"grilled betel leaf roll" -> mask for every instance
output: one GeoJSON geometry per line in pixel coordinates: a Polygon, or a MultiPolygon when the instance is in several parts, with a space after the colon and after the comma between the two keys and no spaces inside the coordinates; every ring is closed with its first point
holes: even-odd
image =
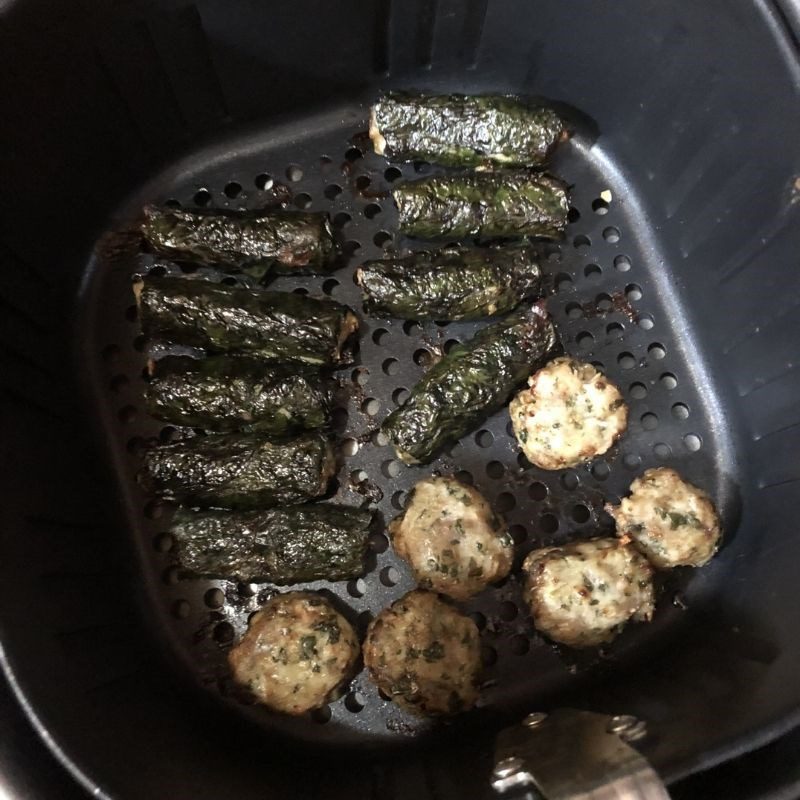
{"type": "Polygon", "coordinates": [[[461,95],[423,95],[411,93],[388,93],[371,108],[369,132],[375,152],[393,159],[425,160],[448,166],[472,167],[492,163],[514,166],[542,166],[557,143],[565,134],[563,122],[552,109],[531,104],[519,97],[508,95],[465,96],[461,95]]]}
{"type": "Polygon", "coordinates": [[[180,508],[174,517],[171,532],[177,544],[178,558],[183,567],[195,575],[233,579],[243,582],[267,581],[278,584],[285,584],[323,579],[331,581],[344,580],[360,576],[364,571],[364,559],[372,513],[366,510],[328,504],[312,504],[254,511],[191,511],[180,508]]]}
{"type": "Polygon", "coordinates": [[[233,287],[201,280],[171,277],[143,277],[134,283],[142,331],[147,337],[177,344],[203,348],[214,353],[246,353],[270,360],[322,366],[335,366],[350,363],[352,355],[348,340],[358,327],[358,319],[350,309],[332,300],[311,298],[291,293],[233,287]]]}
{"type": "Polygon", "coordinates": [[[329,394],[325,380],[317,371],[270,364],[246,356],[215,356],[204,359],[176,356],[167,356],[149,363],[150,378],[146,393],[147,412],[153,417],[177,425],[200,428],[217,432],[231,432],[242,428],[277,435],[324,427],[328,418],[329,394]]]}
{"type": "Polygon", "coordinates": [[[458,239],[474,236],[487,238],[532,236],[553,239],[562,238],[566,226],[569,203],[565,184],[550,175],[507,172],[493,172],[462,175],[442,175],[402,184],[391,191],[398,209],[400,232],[408,236],[428,239],[445,238],[458,239]]]}
{"type": "Polygon", "coordinates": [[[261,434],[230,434],[199,436],[151,448],[145,454],[143,467],[138,478],[145,489],[165,499],[194,506],[242,509],[263,508],[278,505],[299,503],[324,495],[337,466],[332,446],[321,432],[311,432],[294,439],[276,440],[261,434]]]}
{"type": "Polygon", "coordinates": [[[144,238],[155,252],[195,263],[236,269],[260,267],[262,273],[270,270],[285,274],[326,271],[334,268],[337,252],[330,223],[326,214],[278,209],[266,211],[188,210],[145,206],[142,230],[144,238]]]}
{"type": "Polygon", "coordinates": [[[540,304],[534,305],[517,311],[500,321],[481,330],[470,340],[455,347],[426,373],[412,391],[406,402],[387,417],[383,424],[383,430],[392,442],[399,458],[409,464],[429,462],[441,448],[457,440],[505,404],[514,390],[551,354],[556,345],[557,337],[550,317],[540,304]]]}
{"type": "Polygon", "coordinates": [[[541,288],[541,272],[536,251],[530,247],[519,247],[470,249],[463,247],[453,247],[433,252],[418,252],[410,255],[366,262],[357,272],[357,279],[363,291],[365,312],[374,316],[424,320],[472,320],[504,313],[514,308],[521,300],[538,295],[541,288]]]}

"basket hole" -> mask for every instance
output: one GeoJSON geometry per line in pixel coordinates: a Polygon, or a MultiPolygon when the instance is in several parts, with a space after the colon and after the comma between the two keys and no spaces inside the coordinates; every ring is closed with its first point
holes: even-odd
{"type": "Polygon", "coordinates": [[[257,189],[263,191],[271,189],[274,185],[274,181],[271,175],[267,173],[262,173],[257,175],[254,182],[257,189]]]}
{"type": "Polygon", "coordinates": [[[606,313],[613,309],[613,301],[610,295],[606,293],[601,293],[596,296],[595,301],[595,305],[599,311],[606,313]]]}
{"type": "Polygon", "coordinates": [[[638,284],[632,283],[625,286],[625,293],[626,297],[629,301],[634,302],[639,301],[643,295],[641,287],[638,284]]]}
{"type": "Polygon", "coordinates": [[[671,408],[671,412],[674,417],[679,420],[684,420],[688,418],[689,414],[689,410],[688,406],[682,403],[675,403],[671,408]]]}
{"type": "Polygon", "coordinates": [[[469,616],[479,630],[483,630],[486,626],[487,621],[485,615],[480,612],[476,611],[470,613],[469,616]]]}
{"type": "Polygon", "coordinates": [[[415,364],[424,368],[428,368],[431,364],[433,360],[433,356],[429,350],[421,348],[414,352],[413,357],[415,364]]]}
{"type": "Polygon", "coordinates": [[[676,388],[678,383],[675,375],[671,373],[663,373],[660,377],[660,381],[663,386],[668,390],[672,390],[676,388]]]}
{"type": "Polygon", "coordinates": [[[593,263],[588,265],[584,269],[584,275],[587,279],[594,280],[599,279],[602,273],[602,268],[597,264],[593,263]]]}
{"type": "Polygon", "coordinates": [[[647,413],[641,416],[641,422],[643,429],[650,431],[651,430],[655,430],[658,426],[658,418],[656,414],[652,413],[647,413]]]}
{"type": "Polygon", "coordinates": [[[582,305],[576,302],[569,302],[565,307],[565,311],[568,318],[572,319],[576,319],[581,317],[584,315],[584,311],[582,305]]]}
{"type": "Polygon", "coordinates": [[[394,566],[387,566],[382,569],[380,573],[380,582],[387,587],[392,587],[396,586],[400,579],[399,571],[394,566]]]}
{"type": "Polygon", "coordinates": [[[333,218],[333,223],[334,227],[341,229],[351,221],[351,215],[345,212],[338,212],[333,218]]]}
{"type": "Polygon", "coordinates": [[[473,476],[471,472],[467,470],[460,470],[455,473],[456,479],[462,483],[466,485],[473,485],[474,481],[473,476]]]}
{"type": "Polygon", "coordinates": [[[213,634],[215,640],[220,644],[228,644],[233,641],[235,634],[233,626],[228,622],[222,622],[215,626],[213,634]]]}
{"type": "Polygon", "coordinates": [[[369,416],[373,416],[377,415],[380,409],[380,401],[375,398],[367,398],[362,404],[362,411],[369,416]]]}
{"type": "Polygon", "coordinates": [[[392,236],[388,231],[382,230],[376,233],[373,237],[373,241],[376,246],[383,248],[392,240],[392,236]]]}
{"type": "Polygon", "coordinates": [[[400,368],[400,364],[398,359],[392,358],[388,358],[383,361],[382,365],[382,369],[385,374],[389,376],[394,376],[399,372],[400,368]]]}
{"type": "Polygon", "coordinates": [[[569,291],[573,284],[573,280],[571,276],[566,273],[560,273],[555,276],[554,284],[556,291],[561,292],[569,291]]]}
{"type": "Polygon", "coordinates": [[[578,209],[574,206],[570,206],[567,216],[567,220],[569,224],[573,224],[580,220],[581,215],[578,209]]]}
{"type": "Polygon", "coordinates": [[[394,167],[388,167],[384,172],[384,178],[390,183],[395,181],[402,177],[402,172],[398,168],[394,167]]]}
{"type": "Polygon", "coordinates": [[[389,337],[389,331],[382,328],[378,328],[373,332],[372,337],[373,342],[379,346],[383,346],[387,341],[389,337]]]}
{"type": "Polygon", "coordinates": [[[560,480],[563,488],[569,491],[573,491],[578,488],[580,481],[579,475],[573,470],[567,470],[562,475],[560,480]]]}
{"type": "Polygon", "coordinates": [[[548,487],[543,483],[539,481],[535,481],[528,487],[528,494],[531,499],[538,502],[544,501],[548,494],[548,487]]]}
{"type": "Polygon", "coordinates": [[[604,215],[608,213],[609,209],[609,203],[601,198],[596,198],[592,203],[592,209],[596,214],[600,215],[604,215]]]}
{"type": "Polygon", "coordinates": [[[611,322],[606,327],[606,334],[610,337],[615,339],[619,339],[623,338],[624,334],[624,327],[621,323],[615,322],[611,322]]]}
{"type": "Polygon", "coordinates": [[[306,193],[298,193],[294,198],[294,203],[296,207],[302,210],[306,210],[310,208],[312,204],[312,198],[310,194],[306,193]]]}
{"type": "Polygon", "coordinates": [[[552,534],[558,531],[559,525],[558,517],[551,513],[546,513],[541,515],[539,522],[540,527],[543,532],[547,534],[552,534]]]}
{"type": "Polygon", "coordinates": [[[490,431],[483,429],[478,432],[475,436],[475,440],[479,447],[484,448],[490,448],[494,442],[494,435],[490,431]]]}
{"type": "Polygon", "coordinates": [[[625,255],[620,255],[614,258],[614,268],[621,272],[628,272],[631,268],[631,261],[629,257],[625,255]]]}
{"type": "Polygon", "coordinates": [[[356,240],[348,240],[343,244],[342,248],[345,255],[350,256],[354,254],[361,249],[361,243],[356,240]]]}
{"type": "Polygon", "coordinates": [[[186,619],[190,615],[191,609],[191,605],[185,600],[181,599],[174,602],[172,606],[172,615],[178,619],[186,619]]]}
{"type": "Polygon", "coordinates": [[[298,182],[302,179],[304,174],[302,169],[299,165],[295,164],[290,164],[287,168],[285,173],[288,180],[292,182],[298,182]]]}
{"type": "Polygon", "coordinates": [[[645,313],[639,315],[637,319],[637,324],[644,330],[651,330],[654,326],[654,318],[649,314],[645,313]]]}
{"type": "Polygon", "coordinates": [[[224,603],[224,593],[218,588],[211,588],[204,593],[204,603],[208,608],[215,609],[222,607],[224,603]]]}
{"type": "Polygon", "coordinates": [[[497,511],[501,513],[505,513],[514,509],[516,505],[516,498],[511,492],[503,492],[498,495],[495,506],[497,511]]]}
{"type": "Polygon", "coordinates": [[[590,332],[586,331],[582,331],[576,335],[576,342],[580,348],[587,350],[591,349],[594,344],[594,336],[590,332]]]}
{"type": "Polygon", "coordinates": [[[179,568],[175,566],[170,566],[162,573],[162,581],[168,585],[174,585],[178,583],[180,578],[180,573],[179,568]]]}
{"type": "Polygon", "coordinates": [[[392,399],[395,404],[399,406],[403,404],[408,398],[410,394],[409,390],[405,387],[398,387],[392,394],[392,399]]]}
{"type": "Polygon", "coordinates": [[[370,549],[377,554],[383,554],[388,548],[388,539],[385,534],[379,532],[370,534],[368,541],[370,549]]]}
{"type": "Polygon", "coordinates": [[[582,504],[578,504],[572,507],[572,517],[575,522],[581,524],[586,522],[590,519],[591,515],[588,507],[582,504]]]}
{"type": "Polygon", "coordinates": [[[311,711],[311,717],[314,722],[320,724],[325,724],[329,722],[332,716],[331,708],[326,705],[311,711]]]}
{"type": "Polygon", "coordinates": [[[329,200],[333,200],[337,197],[342,193],[342,187],[337,184],[330,184],[325,187],[324,192],[324,196],[329,200]]]}
{"type": "Polygon", "coordinates": [[[402,490],[398,490],[393,493],[390,501],[393,508],[397,510],[402,510],[404,506],[404,503],[406,492],[402,490]]]}
{"type": "Polygon", "coordinates": [[[361,578],[350,580],[347,584],[347,591],[350,596],[355,598],[359,598],[363,597],[367,589],[365,581],[361,578]]]}
{"type": "Polygon", "coordinates": [[[644,383],[636,382],[631,385],[629,391],[632,398],[636,400],[641,400],[647,396],[647,388],[644,383]]]}
{"type": "Polygon", "coordinates": [[[602,459],[592,465],[591,472],[594,478],[598,480],[605,480],[609,477],[611,469],[608,463],[602,459]]]}
{"type": "Polygon", "coordinates": [[[235,181],[231,181],[225,185],[224,189],[224,193],[228,198],[233,199],[237,197],[241,193],[242,189],[241,184],[235,181]]]}
{"type": "Polygon", "coordinates": [[[337,407],[331,413],[332,421],[332,427],[337,431],[343,431],[347,426],[349,417],[347,409],[342,407],[337,407]]]}
{"type": "Polygon", "coordinates": [[[123,374],[119,374],[112,377],[110,381],[109,386],[112,391],[117,392],[121,391],[123,388],[129,384],[129,380],[127,376],[123,374]]]}
{"type": "Polygon", "coordinates": [[[497,657],[497,652],[494,647],[487,645],[481,645],[481,658],[483,665],[487,667],[496,664],[498,656],[497,657]]]}
{"type": "Polygon", "coordinates": [[[206,188],[201,188],[194,194],[193,201],[195,205],[200,207],[207,206],[211,201],[211,194],[206,188]]]}
{"type": "Polygon", "coordinates": [[[658,360],[663,359],[666,355],[666,349],[663,344],[657,342],[652,344],[648,348],[648,355],[652,358],[658,360]]]}
{"type": "Polygon", "coordinates": [[[388,437],[381,429],[377,430],[372,438],[372,441],[375,446],[382,447],[387,445],[389,441],[388,437]]]}
{"type": "Polygon", "coordinates": [[[181,202],[174,198],[170,198],[163,204],[166,208],[177,209],[181,207],[181,202]]]}
{"type": "Polygon", "coordinates": [[[508,531],[512,538],[514,544],[518,545],[525,541],[527,537],[527,529],[522,525],[516,524],[509,527],[508,531]]]}
{"type": "Polygon", "coordinates": [[[352,457],[358,452],[360,445],[357,439],[351,438],[346,438],[342,440],[340,447],[342,454],[347,457],[352,457]]]}
{"type": "Polygon", "coordinates": [[[345,700],[345,708],[352,713],[358,713],[364,709],[366,702],[364,695],[356,691],[348,694],[345,700]]]}
{"type": "Polygon", "coordinates": [[[701,437],[691,432],[683,437],[684,446],[691,452],[695,452],[701,449],[702,443],[701,437]]]}
{"type": "Polygon", "coordinates": [[[626,469],[630,470],[634,470],[638,469],[641,464],[641,458],[638,454],[632,453],[628,453],[623,456],[623,464],[626,469]]]}
{"type": "Polygon", "coordinates": [[[618,243],[621,237],[619,229],[613,226],[609,226],[603,230],[602,234],[605,241],[611,243],[618,243]]]}
{"type": "Polygon", "coordinates": [[[358,160],[363,158],[363,152],[360,148],[356,147],[350,147],[345,153],[345,159],[350,162],[354,162],[358,160]]]}
{"type": "Polygon", "coordinates": [[[360,386],[366,385],[369,379],[369,371],[367,367],[360,366],[355,368],[351,374],[351,378],[354,383],[360,386]]]}
{"type": "Polygon", "coordinates": [[[128,452],[135,455],[141,453],[147,446],[147,441],[142,437],[136,436],[129,439],[126,444],[126,448],[128,452]]]}
{"type": "Polygon", "coordinates": [[[411,320],[408,320],[403,323],[403,330],[404,334],[409,336],[418,335],[422,330],[421,326],[415,321],[411,320]]]}
{"type": "Polygon", "coordinates": [[[530,643],[527,637],[521,634],[516,634],[510,638],[510,644],[511,650],[514,655],[524,655],[528,653],[530,649],[530,643]]]}
{"type": "Polygon", "coordinates": [[[371,203],[364,208],[364,214],[367,219],[372,219],[376,217],[382,210],[381,206],[375,203],[371,203]]]}
{"type": "Polygon", "coordinates": [[[632,369],[636,364],[636,360],[634,356],[629,352],[623,352],[618,356],[617,361],[619,365],[622,369],[632,369]]]}
{"type": "Polygon", "coordinates": [[[671,449],[669,445],[665,443],[661,442],[657,443],[653,446],[653,451],[656,457],[662,460],[668,459],[671,455],[671,449]]]}
{"type": "Polygon", "coordinates": [[[120,422],[128,424],[133,422],[136,420],[138,413],[136,407],[128,404],[119,410],[118,415],[120,422]]]}
{"type": "Polygon", "coordinates": [[[448,339],[444,344],[442,349],[444,354],[449,354],[453,348],[460,344],[459,340],[455,339],[448,339]]]}
{"type": "Polygon", "coordinates": [[[417,160],[419,161],[414,161],[413,166],[416,173],[423,174],[429,172],[431,167],[430,163],[423,160],[417,160]]]}
{"type": "Polygon", "coordinates": [[[395,478],[400,474],[401,468],[401,461],[394,459],[389,459],[391,460],[384,461],[381,467],[381,470],[386,477],[395,478]]]}
{"type": "Polygon", "coordinates": [[[170,551],[174,545],[174,540],[171,534],[164,532],[155,536],[153,540],[154,548],[157,552],[165,553],[170,551]]]}
{"type": "Polygon", "coordinates": [[[505,473],[505,467],[500,461],[492,460],[486,466],[486,473],[488,477],[495,480],[502,478],[505,473]]]}
{"type": "Polygon", "coordinates": [[[504,601],[500,604],[499,611],[499,615],[502,620],[507,621],[513,621],[518,615],[518,607],[512,601],[504,601]]]}
{"type": "Polygon", "coordinates": [[[587,235],[583,234],[578,234],[573,239],[573,246],[579,253],[583,253],[587,252],[591,245],[591,241],[587,235]]]}

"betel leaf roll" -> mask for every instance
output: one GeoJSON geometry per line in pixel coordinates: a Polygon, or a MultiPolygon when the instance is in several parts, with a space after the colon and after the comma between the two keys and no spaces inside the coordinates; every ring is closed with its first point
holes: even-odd
{"type": "Polygon", "coordinates": [[[514,308],[523,299],[538,296],[541,288],[541,273],[537,251],[530,247],[478,248],[452,247],[434,252],[418,252],[408,255],[365,262],[355,273],[363,292],[365,312],[374,316],[424,320],[471,320],[502,314],[514,308]]]}
{"type": "Polygon", "coordinates": [[[335,267],[337,251],[327,214],[279,209],[266,211],[188,210],[145,206],[142,230],[145,240],[155,252],[195,263],[237,269],[258,267],[280,273],[324,272],[335,267]]]}
{"type": "Polygon", "coordinates": [[[553,176],[539,174],[495,172],[461,175],[442,175],[402,184],[391,191],[398,209],[400,232],[408,236],[426,239],[446,238],[457,239],[475,236],[494,238],[531,236],[552,239],[562,238],[566,226],[569,202],[565,185],[553,176]]]}
{"type": "Polygon", "coordinates": [[[332,300],[311,298],[292,293],[243,288],[193,279],[169,277],[143,277],[133,283],[142,331],[149,338],[177,344],[203,348],[213,353],[246,353],[270,360],[322,366],[337,366],[351,362],[350,336],[358,329],[358,319],[350,309],[332,300]]]}
{"type": "Polygon", "coordinates": [[[262,434],[230,434],[199,436],[151,448],[145,454],[143,467],[138,476],[141,484],[145,489],[167,500],[197,506],[242,509],[262,508],[277,505],[300,503],[323,495],[336,469],[336,461],[332,446],[325,436],[317,431],[290,440],[275,440],[262,434]]]}
{"type": "Polygon", "coordinates": [[[175,356],[167,356],[149,363],[150,378],[146,393],[146,408],[151,416],[169,423],[220,432],[229,432],[244,428],[276,435],[324,427],[328,418],[329,391],[325,380],[318,371],[271,364],[246,356],[215,356],[204,359],[175,356]]]}
{"type": "Polygon", "coordinates": [[[334,581],[358,577],[364,573],[364,559],[372,513],[366,510],[328,504],[315,504],[245,512],[177,510],[171,529],[176,544],[179,561],[187,571],[200,576],[234,579],[243,582],[268,582],[284,584],[324,579],[334,581]]]}
{"type": "Polygon", "coordinates": [[[555,349],[557,338],[551,319],[541,304],[534,304],[482,329],[470,340],[456,346],[427,372],[414,388],[405,403],[386,418],[382,427],[402,461],[411,464],[429,462],[441,448],[457,440],[505,404],[513,392],[555,349]]]}
{"type": "Polygon", "coordinates": [[[472,167],[493,163],[511,166],[540,166],[544,164],[554,147],[565,135],[564,124],[554,110],[527,102],[521,97],[497,95],[472,96],[456,95],[423,95],[411,93],[388,93],[371,108],[369,132],[375,152],[393,159],[426,160],[447,166],[472,167]]]}

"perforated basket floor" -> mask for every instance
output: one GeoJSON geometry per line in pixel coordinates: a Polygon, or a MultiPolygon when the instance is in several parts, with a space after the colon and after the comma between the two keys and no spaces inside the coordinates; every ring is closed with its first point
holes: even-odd
{"type": "MultiPolygon", "coordinates": [[[[377,430],[381,419],[401,402],[432,361],[478,329],[476,323],[428,324],[362,317],[358,364],[337,374],[344,388],[334,419],[344,460],[334,501],[349,504],[371,503],[387,521],[398,513],[412,484],[435,471],[454,473],[479,488],[508,521],[517,549],[516,568],[532,548],[611,531],[611,521],[602,511],[603,503],[623,495],[632,479],[650,466],[671,465],[710,492],[726,508],[713,423],[713,401],[694,382],[691,344],[681,338],[682,311],[676,303],[669,270],[654,249],[630,187],[604,152],[580,131],[559,152],[550,169],[574,185],[567,237],[543,262],[551,295],[547,301],[567,351],[597,365],[620,387],[630,407],[629,430],[615,450],[577,469],[548,473],[531,466],[518,450],[504,409],[425,468],[402,466],[377,430]]],[[[255,610],[275,591],[271,586],[180,578],[166,529],[171,509],[145,497],[133,480],[144,446],[173,432],[143,414],[144,354],[130,287],[130,276],[143,268],[130,249],[133,237],[113,236],[101,242],[89,272],[86,340],[97,343],[87,366],[130,523],[130,533],[139,545],[151,604],[151,623],[161,627],[182,667],[234,711],[295,736],[337,744],[386,740],[406,741],[437,725],[409,716],[380,694],[361,672],[337,701],[302,719],[283,718],[234,698],[225,655],[255,610]]],[[[120,213],[120,226],[131,220],[145,201],[207,207],[258,208],[284,183],[291,191],[295,207],[328,212],[351,259],[335,275],[277,279],[273,288],[332,297],[362,312],[352,272],[360,262],[398,246],[395,211],[387,192],[393,182],[433,170],[428,164],[389,164],[365,148],[366,109],[352,106],[327,115],[300,119],[201,151],[159,176],[120,213]]],[[[685,612],[677,590],[689,597],[695,575],[675,574],[662,592],[654,623],[630,627],[606,652],[578,659],[551,646],[536,634],[521,600],[517,568],[510,578],[465,604],[481,629],[486,681],[479,709],[462,718],[471,725],[491,714],[531,711],[546,696],[581,678],[588,680],[611,664],[637,659],[685,612]]],[[[385,533],[372,536],[367,575],[355,582],[303,584],[330,592],[362,633],[372,616],[415,585],[405,564],[394,556],[385,533]]]]}

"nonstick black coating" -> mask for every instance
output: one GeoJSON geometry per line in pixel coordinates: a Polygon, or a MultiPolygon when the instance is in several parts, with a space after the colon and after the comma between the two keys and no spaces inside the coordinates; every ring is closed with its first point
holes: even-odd
{"type": "MultiPolygon", "coordinates": [[[[450,727],[480,725],[487,715],[522,713],[574,682],[641,658],[692,611],[697,577],[703,591],[713,591],[713,576],[684,570],[665,580],[655,624],[631,627],[620,640],[600,653],[559,652],[535,633],[522,599],[518,565],[532,548],[614,532],[602,504],[625,493],[632,479],[648,467],[668,464],[709,491],[719,505],[728,531],[736,529],[731,479],[721,469],[731,445],[725,432],[715,429],[696,383],[712,383],[700,364],[688,367],[680,322],[685,316],[648,249],[635,198],[593,138],[591,127],[577,120],[573,139],[560,150],[551,168],[573,186],[569,228],[563,243],[541,245],[550,308],[566,351],[597,365],[620,387],[630,408],[629,430],[613,451],[576,469],[549,472],[532,466],[518,449],[504,409],[428,466],[407,468],[378,431],[380,420],[401,402],[432,361],[479,328],[477,323],[426,324],[364,317],[353,271],[361,261],[410,244],[396,233],[396,212],[389,191],[392,184],[433,172],[431,164],[390,164],[370,151],[364,107],[342,107],[322,116],[296,119],[287,130],[263,130],[247,141],[229,141],[181,164],[180,170],[155,179],[119,218],[134,221],[143,202],[197,207],[257,208],[290,191],[292,206],[329,212],[349,260],[335,275],[276,279],[273,288],[331,297],[355,308],[362,316],[358,363],[337,373],[342,389],[334,418],[343,463],[334,502],[375,507],[385,522],[398,514],[413,483],[434,472],[453,473],[477,486],[506,518],[517,546],[515,574],[464,605],[481,629],[486,684],[479,712],[454,720],[450,727]]],[[[87,340],[100,342],[91,365],[96,405],[105,409],[106,441],[114,450],[122,491],[130,504],[129,525],[142,554],[147,582],[174,651],[206,690],[225,699],[233,694],[226,652],[246,628],[248,616],[276,591],[273,586],[181,578],[167,532],[171,509],[143,493],[132,480],[145,447],[175,435],[174,429],[147,418],[143,408],[146,344],[140,335],[130,286],[131,274],[145,271],[153,260],[139,257],[134,236],[129,258],[104,241],[90,272],[92,303],[85,318],[87,340]]],[[[392,742],[399,746],[413,735],[443,727],[399,710],[361,672],[336,702],[302,719],[285,718],[228,698],[230,710],[301,738],[334,744],[392,742]]],[[[407,565],[394,554],[384,531],[373,534],[367,574],[358,581],[301,585],[331,593],[362,633],[372,617],[415,585],[407,565]]]]}
{"type": "MultiPolygon", "coordinates": [[[[776,3],[621,3],[599,10],[595,3],[435,2],[243,2],[82,4],[80,11],[39,0],[21,0],[3,8],[0,157],[6,188],[0,197],[4,464],[0,604],[2,662],[18,697],[52,748],[90,790],[111,797],[478,796],[483,793],[494,728],[521,711],[566,704],[641,715],[653,733],[642,746],[668,779],[697,770],[773,738],[795,721],[800,643],[795,602],[798,354],[798,156],[797,56],[789,15],[776,3]],[[656,463],[655,444],[670,446],[669,462],[717,496],[730,532],[713,564],[665,588],[655,623],[632,629],[597,663],[572,663],[534,637],[519,607],[514,581],[485,596],[485,643],[498,653],[484,708],[430,734],[411,736],[362,680],[363,710],[337,700],[329,722],[281,720],[222,698],[216,681],[224,650],[211,635],[191,642],[209,608],[198,584],[162,582],[172,556],[153,548],[163,522],[130,484],[140,438],[160,432],[145,425],[127,282],[132,269],[123,237],[103,240],[102,259],[86,256],[105,231],[122,227],[145,200],[191,201],[205,187],[216,204],[259,203],[258,175],[270,174],[322,206],[352,214],[342,236],[361,243],[358,258],[383,252],[372,237],[385,228],[386,210],[367,220],[341,171],[352,134],[364,125],[366,102],[381,89],[412,87],[443,91],[517,91],[547,95],[580,110],[586,117],[555,167],[576,184],[574,205],[582,216],[571,225],[561,264],[547,262],[548,272],[572,277],[550,301],[570,350],[580,354],[579,333],[593,334],[589,359],[601,361],[631,399],[632,427],[605,479],[581,469],[578,489],[518,468],[500,415],[485,428],[496,437],[487,449],[470,438],[448,457],[501,506],[516,492],[509,516],[524,550],[550,537],[587,536],[592,525],[573,506],[599,507],[599,495],[621,493],[636,472],[623,466],[630,446],[646,465],[656,463]],[[653,328],[631,324],[624,315],[570,317],[569,302],[596,304],[631,284],[642,288],[634,310],[652,316],[653,328]],[[613,193],[607,215],[596,215],[591,204],[606,187],[613,193]],[[335,182],[344,188],[338,200],[325,198],[324,187],[335,182]],[[305,171],[300,182],[285,179],[290,162],[305,171]],[[614,269],[617,254],[630,257],[630,271],[614,269]],[[592,242],[584,255],[573,244],[580,234],[592,242]],[[607,226],[620,230],[618,243],[602,238],[607,226]],[[231,199],[223,191],[233,180],[243,191],[231,199]],[[688,434],[699,436],[700,450],[685,449],[688,434]],[[644,384],[646,396],[631,398],[633,382],[644,384]],[[319,157],[332,158],[323,181],[319,157]]],[[[361,356],[370,371],[344,433],[361,434],[385,413],[398,379],[383,373],[383,361],[397,357],[404,375],[422,373],[413,355],[456,337],[457,326],[405,333],[401,325],[370,321],[361,356]],[[375,325],[387,330],[385,346],[372,341],[375,325]],[[373,418],[372,397],[383,404],[373,418]]],[[[385,477],[388,448],[364,446],[347,464],[384,488],[383,516],[394,514],[388,485],[408,486],[420,468],[385,477]]],[[[387,551],[376,554],[363,597],[341,596],[353,612],[374,611],[408,584],[382,585],[387,551]]],[[[356,291],[343,272],[333,298],[356,291]]],[[[356,158],[352,181],[374,163],[356,158]]],[[[361,500],[341,482],[344,499],[361,500]]]]}

